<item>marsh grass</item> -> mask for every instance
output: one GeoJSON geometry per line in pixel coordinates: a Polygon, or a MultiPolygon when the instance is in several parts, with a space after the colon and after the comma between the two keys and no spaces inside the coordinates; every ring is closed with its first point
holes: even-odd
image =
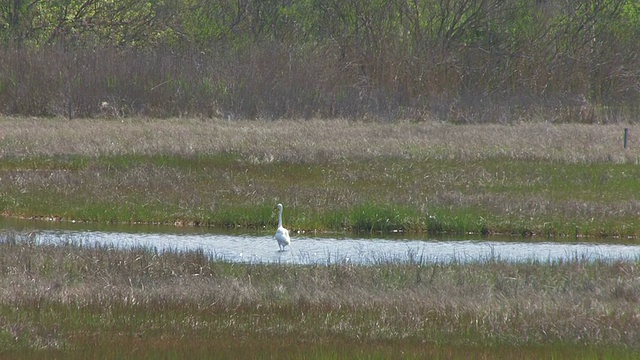
{"type": "Polygon", "coordinates": [[[470,356],[500,358],[578,357],[583,358],[632,358],[637,355],[640,324],[637,315],[640,288],[636,262],[595,262],[586,261],[509,263],[494,259],[471,264],[381,261],[373,266],[354,266],[350,264],[317,265],[237,264],[211,260],[201,252],[164,252],[143,248],[121,250],[101,245],[84,246],[79,244],[38,245],[29,235],[4,232],[0,240],[0,344],[5,358],[62,356],[66,358],[97,357],[228,357],[311,358],[362,357],[367,358],[422,357],[466,358],[470,356]]]}
{"type": "Polygon", "coordinates": [[[629,149],[622,148],[623,127],[610,125],[556,125],[545,123],[527,123],[519,125],[451,125],[427,122],[368,123],[337,120],[279,121],[226,121],[191,119],[53,120],[2,118],[0,146],[0,206],[4,214],[22,217],[117,223],[151,223],[226,227],[271,228],[276,220],[270,209],[278,202],[285,203],[285,224],[294,230],[374,232],[410,231],[417,232],[541,235],[551,237],[636,237],[640,210],[639,160],[640,149],[633,137],[638,129],[629,126],[632,139],[629,149]]]}
{"type": "Polygon", "coordinates": [[[212,155],[227,155],[231,161],[239,157],[248,162],[259,164],[274,162],[297,163],[311,162],[316,163],[341,161],[345,159],[368,160],[377,157],[402,159],[407,158],[425,158],[466,161],[500,158],[511,160],[534,160],[567,163],[636,163],[640,157],[639,140],[640,128],[630,125],[553,124],[543,117],[539,120],[507,125],[488,124],[480,125],[458,125],[428,121],[419,122],[399,121],[390,123],[369,121],[330,120],[234,121],[192,118],[160,119],[135,118],[105,119],[22,118],[2,117],[0,121],[3,132],[0,141],[1,159],[16,158],[22,159],[47,158],[62,156],[86,158],[107,157],[119,155],[135,156],[196,157],[212,155]],[[623,149],[623,130],[626,126],[630,130],[629,149],[623,149]]]}

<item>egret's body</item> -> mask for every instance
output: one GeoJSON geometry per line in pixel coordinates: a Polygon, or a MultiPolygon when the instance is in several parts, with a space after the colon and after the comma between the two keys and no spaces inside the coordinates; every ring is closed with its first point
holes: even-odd
{"type": "Polygon", "coordinates": [[[277,240],[280,250],[284,252],[285,246],[290,245],[290,240],[289,231],[283,227],[282,223],[283,205],[278,203],[277,207],[279,212],[278,219],[278,227],[275,235],[275,239],[277,240]]]}

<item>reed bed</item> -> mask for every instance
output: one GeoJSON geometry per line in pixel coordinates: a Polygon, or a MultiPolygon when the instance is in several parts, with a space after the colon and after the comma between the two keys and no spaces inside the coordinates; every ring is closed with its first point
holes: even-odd
{"type": "Polygon", "coordinates": [[[3,324],[0,340],[3,357],[39,356],[92,357],[136,356],[149,358],[191,355],[201,359],[212,356],[291,358],[302,356],[310,358],[361,357],[371,358],[436,356],[447,358],[489,357],[498,358],[532,358],[555,356],[590,358],[633,358],[640,347],[640,325],[637,310],[640,293],[636,262],[573,261],[549,263],[510,263],[494,259],[468,264],[442,264],[384,261],[372,266],[354,266],[350,264],[300,266],[228,263],[210,259],[201,252],[160,252],[145,248],[120,250],[105,246],[86,246],[71,243],[39,245],[33,236],[5,231],[0,237],[0,320],[3,324]]]}

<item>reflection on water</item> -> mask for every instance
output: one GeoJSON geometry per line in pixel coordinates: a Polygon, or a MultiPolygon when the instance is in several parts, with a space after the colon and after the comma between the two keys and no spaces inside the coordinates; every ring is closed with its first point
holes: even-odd
{"type": "Polygon", "coordinates": [[[426,262],[469,262],[496,259],[518,262],[529,260],[546,261],[595,259],[616,260],[635,260],[640,252],[640,246],[626,245],[576,243],[572,244],[507,242],[462,240],[458,241],[433,241],[341,238],[295,237],[285,252],[278,251],[277,242],[270,236],[203,234],[170,234],[87,231],[71,231],[42,230],[36,235],[37,243],[62,243],[69,242],[87,245],[99,244],[110,245],[121,248],[147,247],[161,251],[170,250],[175,251],[202,250],[214,258],[234,262],[259,263],[326,264],[349,262],[360,264],[371,264],[388,261],[399,262],[409,261],[426,262]]]}

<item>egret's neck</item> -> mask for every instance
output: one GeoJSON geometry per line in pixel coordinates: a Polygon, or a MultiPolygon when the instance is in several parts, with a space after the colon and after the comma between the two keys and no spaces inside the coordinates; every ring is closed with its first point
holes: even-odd
{"type": "Polygon", "coordinates": [[[282,227],[282,216],[283,210],[281,209],[279,209],[278,223],[278,227],[282,227]]]}

